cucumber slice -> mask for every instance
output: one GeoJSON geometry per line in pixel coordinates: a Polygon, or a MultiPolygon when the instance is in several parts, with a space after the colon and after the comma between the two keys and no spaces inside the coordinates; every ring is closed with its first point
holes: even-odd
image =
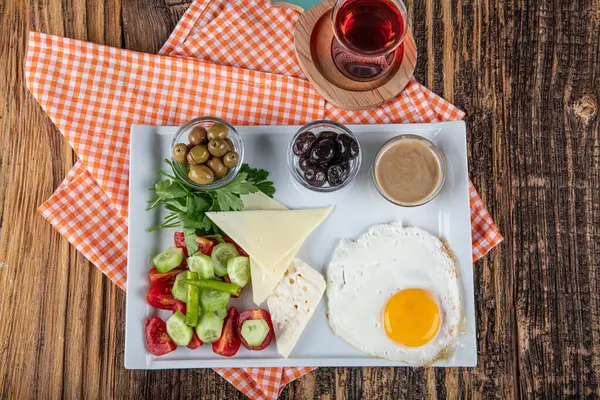
{"type": "Polygon", "coordinates": [[[181,311],[177,311],[168,319],[166,323],[166,327],[167,333],[174,343],[181,346],[187,346],[190,342],[192,338],[193,334],[193,329],[185,323],[185,315],[181,311]]]}
{"type": "Polygon", "coordinates": [[[247,320],[243,321],[241,329],[241,335],[248,344],[252,347],[257,347],[261,345],[266,337],[268,333],[270,328],[266,321],[259,319],[254,320],[247,320]]]}
{"type": "Polygon", "coordinates": [[[158,272],[163,273],[167,272],[179,266],[184,258],[184,253],[182,249],[176,247],[172,247],[159,254],[153,258],[153,262],[158,272]]]}
{"type": "Polygon", "coordinates": [[[192,271],[198,273],[198,279],[211,279],[215,276],[214,273],[213,261],[210,257],[203,254],[197,254],[192,256],[187,259],[188,268],[192,271]]]}
{"type": "Polygon", "coordinates": [[[224,307],[219,309],[212,312],[220,318],[223,319],[226,317],[227,313],[227,309],[224,307]]]}
{"type": "Polygon", "coordinates": [[[196,273],[189,271],[183,271],[176,276],[172,290],[172,294],[175,299],[185,302],[187,302],[187,285],[181,283],[181,280],[186,279],[197,279],[194,276],[198,277],[196,273]]]}
{"type": "Polygon", "coordinates": [[[222,331],[223,324],[223,320],[213,313],[211,312],[203,314],[197,327],[196,328],[196,333],[200,340],[206,343],[211,343],[216,342],[220,338],[222,331]]]}
{"type": "Polygon", "coordinates": [[[250,265],[248,257],[238,256],[229,259],[227,263],[227,273],[231,282],[243,287],[249,282],[250,278],[250,265]]]}
{"type": "Polygon", "coordinates": [[[212,262],[213,260],[214,271],[217,276],[223,276],[227,275],[227,262],[230,258],[240,256],[236,248],[233,244],[229,243],[220,243],[213,247],[211,255],[212,262]]]}
{"type": "Polygon", "coordinates": [[[187,285],[181,283],[181,280],[186,279],[197,279],[197,273],[190,271],[183,271],[177,275],[172,290],[173,297],[180,301],[187,302],[187,285]]]}
{"type": "Polygon", "coordinates": [[[216,290],[210,289],[204,289],[201,293],[200,298],[200,302],[202,309],[205,313],[210,313],[226,307],[231,295],[228,293],[216,290]]]}

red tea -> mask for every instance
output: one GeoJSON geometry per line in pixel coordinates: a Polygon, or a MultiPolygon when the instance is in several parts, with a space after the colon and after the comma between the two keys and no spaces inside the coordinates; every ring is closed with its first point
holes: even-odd
{"type": "Polygon", "coordinates": [[[388,49],[393,49],[398,42],[403,39],[404,21],[400,10],[393,0],[349,0],[342,4],[336,14],[334,25],[338,38],[345,46],[359,54],[377,54],[384,53],[388,49]]]}

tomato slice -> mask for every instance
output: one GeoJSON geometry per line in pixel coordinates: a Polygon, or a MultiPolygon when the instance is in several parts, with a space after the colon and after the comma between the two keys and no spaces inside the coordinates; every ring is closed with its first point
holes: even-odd
{"type": "Polygon", "coordinates": [[[174,242],[175,246],[182,249],[184,253],[184,258],[179,268],[187,269],[187,264],[186,260],[189,256],[189,255],[185,241],[185,236],[184,232],[175,232],[174,235],[174,242]]]}
{"type": "Polygon", "coordinates": [[[192,339],[188,345],[186,346],[190,349],[194,350],[202,346],[204,343],[200,340],[195,331],[193,333],[192,339]]]}
{"type": "Polygon", "coordinates": [[[212,347],[215,354],[227,357],[232,357],[237,353],[241,345],[240,336],[237,331],[237,327],[236,323],[238,318],[238,312],[235,307],[231,307],[228,311],[227,315],[224,321],[222,334],[219,340],[213,343],[212,347]]]}
{"type": "Polygon", "coordinates": [[[227,236],[223,236],[223,241],[234,244],[236,248],[241,256],[248,257],[249,255],[234,241],[229,237],[227,236]]]}
{"type": "Polygon", "coordinates": [[[147,350],[152,354],[156,356],[160,356],[171,352],[177,348],[177,346],[168,335],[166,331],[166,323],[160,318],[156,316],[146,321],[144,333],[145,337],[147,350]]]}
{"type": "MultiPolygon", "coordinates": [[[[223,278],[225,282],[230,283],[231,283],[231,281],[228,275],[225,275],[223,278]]],[[[231,297],[234,298],[239,298],[239,297],[244,288],[242,287],[240,291],[240,295],[233,295],[232,293],[231,297]]]]}
{"type": "Polygon", "coordinates": [[[209,256],[211,255],[212,249],[216,244],[217,243],[214,239],[203,237],[196,237],[196,239],[195,240],[198,246],[198,251],[199,251],[203,254],[209,256]]]}
{"type": "Polygon", "coordinates": [[[177,301],[172,295],[171,290],[173,285],[159,284],[155,284],[150,287],[147,296],[147,302],[152,306],[156,308],[168,310],[172,310],[177,301]]]}
{"type": "Polygon", "coordinates": [[[189,256],[185,241],[185,236],[184,232],[175,232],[174,235],[174,242],[175,246],[182,249],[184,253],[185,258],[189,257],[189,256]]]}
{"type": "Polygon", "coordinates": [[[165,273],[159,273],[156,268],[152,268],[149,272],[149,277],[152,285],[156,284],[160,284],[173,285],[176,275],[184,270],[179,267],[165,273]]]}
{"type": "Polygon", "coordinates": [[[274,331],[270,314],[267,310],[261,309],[256,309],[254,310],[247,310],[240,313],[237,322],[237,331],[242,344],[249,350],[260,351],[267,347],[271,342],[274,336],[274,331]],[[262,319],[267,323],[269,327],[269,331],[266,336],[262,343],[258,346],[253,347],[248,344],[241,334],[241,330],[243,322],[247,320],[257,320],[262,319]]]}
{"type": "Polygon", "coordinates": [[[186,303],[182,302],[183,301],[176,300],[176,302],[173,307],[172,309],[173,313],[177,313],[175,312],[180,311],[184,314],[186,313],[186,303]]]}

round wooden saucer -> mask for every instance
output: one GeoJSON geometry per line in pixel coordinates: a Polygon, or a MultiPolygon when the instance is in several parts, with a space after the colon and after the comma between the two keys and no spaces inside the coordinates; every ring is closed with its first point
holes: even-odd
{"type": "Polygon", "coordinates": [[[297,57],[303,70],[318,92],[329,102],[340,108],[351,110],[360,110],[374,108],[397,96],[407,85],[415,69],[417,54],[414,39],[410,30],[401,46],[396,50],[392,66],[382,77],[366,82],[355,81],[342,74],[336,66],[332,57],[331,48],[334,36],[331,18],[331,10],[335,1],[325,0],[302,13],[297,23],[295,33],[295,48],[297,57]]]}

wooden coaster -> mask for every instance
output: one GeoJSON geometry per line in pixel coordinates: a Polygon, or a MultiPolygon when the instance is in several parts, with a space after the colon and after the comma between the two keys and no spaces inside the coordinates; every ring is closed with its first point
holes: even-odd
{"type": "Polygon", "coordinates": [[[317,91],[329,102],[340,108],[351,110],[360,110],[374,108],[394,98],[405,88],[413,74],[416,65],[417,53],[414,39],[410,29],[403,43],[395,53],[393,64],[390,69],[382,77],[366,82],[355,81],[342,74],[336,66],[331,54],[331,47],[334,36],[331,18],[331,10],[334,4],[334,0],[326,0],[304,11],[297,22],[295,33],[295,48],[297,57],[303,70],[317,91]]]}

